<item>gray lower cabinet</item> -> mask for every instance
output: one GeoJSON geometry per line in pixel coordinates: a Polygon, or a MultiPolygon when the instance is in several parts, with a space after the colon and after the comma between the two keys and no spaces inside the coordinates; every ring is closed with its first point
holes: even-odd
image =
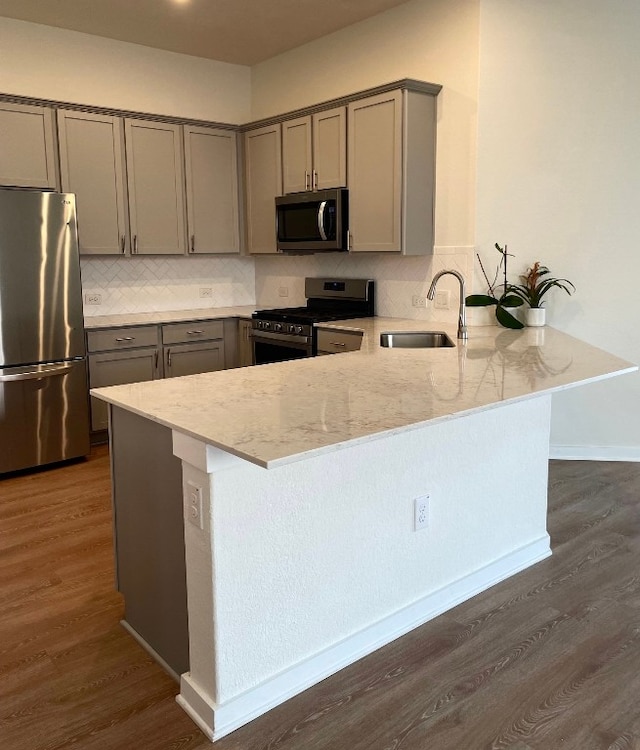
{"type": "Polygon", "coordinates": [[[335,329],[324,329],[320,328],[318,331],[317,346],[317,355],[356,351],[360,350],[362,342],[363,333],[359,331],[342,331],[335,329]]]}
{"type": "MultiPolygon", "coordinates": [[[[97,388],[216,371],[235,366],[237,357],[237,319],[231,318],[88,330],[87,343],[90,388],[97,388]]],[[[91,397],[91,428],[94,433],[109,429],[107,403],[91,397]]]]}
{"type": "Polygon", "coordinates": [[[112,406],[111,416],[112,424],[111,459],[113,483],[114,536],[117,587],[124,597],[124,621],[164,662],[176,677],[189,670],[189,651],[181,461],[173,455],[171,429],[112,406]]]}
{"type": "Polygon", "coordinates": [[[252,327],[252,321],[240,319],[238,322],[238,335],[237,358],[237,366],[242,367],[253,365],[252,327]]]}
{"type": "Polygon", "coordinates": [[[164,374],[167,378],[215,371],[224,369],[224,341],[210,341],[198,343],[177,344],[164,348],[164,374]]]}
{"type": "Polygon", "coordinates": [[[224,334],[224,320],[207,320],[162,325],[162,333],[164,372],[164,377],[172,377],[195,374],[220,370],[225,368],[224,334]]]}
{"type": "MultiPolygon", "coordinates": [[[[90,387],[94,388],[153,380],[159,378],[159,363],[158,348],[149,348],[89,354],[89,377],[90,387]]],[[[107,430],[108,426],[108,410],[106,402],[91,397],[91,431],[107,430]]]]}

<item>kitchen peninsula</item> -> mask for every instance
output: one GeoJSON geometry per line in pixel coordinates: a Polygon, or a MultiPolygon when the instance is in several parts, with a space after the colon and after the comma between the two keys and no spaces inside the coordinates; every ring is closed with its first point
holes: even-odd
{"type": "MultiPolygon", "coordinates": [[[[166,430],[165,452],[152,457],[159,468],[175,455],[182,463],[182,504],[178,484],[173,503],[184,523],[188,618],[188,670],[181,674],[180,703],[212,740],[221,737],[309,686],[479,592],[551,554],[546,525],[547,470],[552,392],[636,370],[635,366],[551,328],[510,331],[493,326],[471,328],[468,342],[449,349],[388,349],[379,346],[380,332],[419,329],[417,321],[376,318],[323,323],[322,327],[364,332],[361,351],[103,389],[91,392],[111,404],[116,516],[118,512],[119,455],[132,467],[149,461],[150,443],[141,439],[138,427],[166,430]],[[415,516],[418,503],[427,504],[427,525],[418,531],[415,516]]],[[[435,324],[455,339],[453,328],[435,324]]],[[[152,534],[153,518],[144,527],[152,534]]]]}

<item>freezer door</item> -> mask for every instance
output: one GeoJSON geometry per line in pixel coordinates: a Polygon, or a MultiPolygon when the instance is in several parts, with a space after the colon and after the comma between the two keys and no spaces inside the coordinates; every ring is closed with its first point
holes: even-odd
{"type": "Polygon", "coordinates": [[[75,211],[75,195],[69,194],[0,189],[0,367],[71,359],[85,355],[83,327],[82,300],[75,211]]]}
{"type": "Polygon", "coordinates": [[[89,454],[88,396],[85,359],[75,361],[0,369],[0,473],[29,468],[89,454]]]}

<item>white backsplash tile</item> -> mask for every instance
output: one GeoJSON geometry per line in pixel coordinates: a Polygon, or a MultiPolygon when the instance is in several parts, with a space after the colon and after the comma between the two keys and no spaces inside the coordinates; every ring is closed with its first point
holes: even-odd
{"type": "Polygon", "coordinates": [[[439,282],[438,289],[451,289],[451,305],[449,310],[436,310],[430,301],[427,308],[416,308],[411,305],[413,296],[426,296],[433,275],[441,269],[455,269],[461,272],[469,285],[474,251],[474,247],[435,247],[434,256],[409,257],[374,254],[342,254],[332,253],[323,255],[262,257],[256,259],[256,301],[259,307],[281,307],[305,304],[304,281],[305,276],[341,276],[355,278],[373,278],[376,282],[376,313],[380,316],[400,317],[419,320],[451,322],[457,320],[459,294],[457,281],[452,277],[445,277],[439,282]],[[287,290],[288,296],[282,297],[283,288],[287,290]]]}
{"type": "MultiPolygon", "coordinates": [[[[298,306],[305,304],[304,279],[308,276],[330,276],[374,279],[376,283],[376,311],[378,315],[429,321],[456,322],[458,307],[458,283],[453,277],[444,277],[437,288],[451,290],[449,310],[436,309],[430,301],[425,309],[412,307],[413,296],[426,296],[433,275],[443,269],[455,269],[461,272],[467,282],[467,294],[470,290],[474,256],[474,247],[436,247],[433,256],[409,257],[368,254],[357,255],[336,253],[300,256],[186,258],[170,257],[85,258],[81,260],[85,316],[146,312],[256,304],[261,308],[298,306]],[[100,294],[101,305],[86,305],[86,296],[100,294]],[[211,289],[211,297],[199,297],[202,288],[211,289]]],[[[469,323],[485,322],[486,310],[469,310],[469,323]]]]}
{"type": "Polygon", "coordinates": [[[252,258],[225,257],[189,258],[171,257],[81,258],[81,266],[85,316],[205,308],[255,304],[255,265],[252,258]],[[86,296],[100,294],[101,305],[86,305],[86,296]],[[211,297],[200,297],[200,289],[211,289],[211,297]]]}

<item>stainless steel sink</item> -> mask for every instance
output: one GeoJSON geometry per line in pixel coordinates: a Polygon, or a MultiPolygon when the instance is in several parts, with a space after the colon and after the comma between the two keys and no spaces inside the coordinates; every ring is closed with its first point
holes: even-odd
{"type": "Polygon", "coordinates": [[[380,338],[380,344],[383,347],[396,348],[430,348],[455,347],[455,343],[451,339],[445,332],[423,331],[402,331],[400,332],[389,332],[381,333],[380,338]]]}

